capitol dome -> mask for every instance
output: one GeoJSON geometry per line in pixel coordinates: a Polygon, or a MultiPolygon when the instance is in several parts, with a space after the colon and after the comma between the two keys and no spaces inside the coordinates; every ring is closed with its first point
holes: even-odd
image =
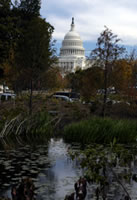
{"type": "Polygon", "coordinates": [[[80,37],[80,36],[75,30],[74,18],[72,18],[71,28],[69,32],[66,34],[62,43],[62,48],[61,46],[60,51],[59,64],[60,68],[67,72],[74,72],[79,68],[83,69],[85,64],[85,51],[83,47],[83,43],[80,37]]]}
{"type": "Polygon", "coordinates": [[[80,40],[81,41],[80,35],[75,31],[74,18],[72,18],[72,22],[70,31],[65,35],[64,40],[80,40]]]}
{"type": "Polygon", "coordinates": [[[75,39],[73,40],[77,39],[75,40],[81,40],[80,37],[80,35],[75,31],[70,31],[65,35],[64,40],[72,39],[70,40],[75,39]]]}

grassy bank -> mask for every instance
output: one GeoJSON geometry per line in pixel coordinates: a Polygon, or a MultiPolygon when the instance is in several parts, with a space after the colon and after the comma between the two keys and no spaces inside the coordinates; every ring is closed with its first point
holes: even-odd
{"type": "Polygon", "coordinates": [[[95,117],[88,120],[83,120],[77,123],[73,123],[69,125],[64,128],[64,137],[66,141],[71,142],[90,143],[108,143],[112,142],[115,137],[116,139],[116,141],[120,143],[131,143],[136,141],[137,135],[137,122],[132,120],[114,120],[110,118],[103,118],[95,117]]]}
{"type": "Polygon", "coordinates": [[[1,139],[10,138],[16,139],[18,136],[25,139],[33,140],[42,138],[43,139],[48,139],[52,136],[53,132],[52,122],[53,120],[46,111],[41,111],[39,112],[34,114],[30,116],[24,113],[21,113],[11,118],[5,119],[2,120],[0,124],[0,137],[1,139]]]}

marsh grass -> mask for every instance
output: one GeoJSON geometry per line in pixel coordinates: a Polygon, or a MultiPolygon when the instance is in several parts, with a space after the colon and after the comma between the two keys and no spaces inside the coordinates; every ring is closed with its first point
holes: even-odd
{"type": "Polygon", "coordinates": [[[41,112],[34,113],[34,114],[30,116],[26,114],[22,113],[21,114],[16,116],[13,118],[9,117],[9,119],[4,120],[0,121],[0,139],[7,139],[16,140],[18,136],[19,137],[26,140],[28,139],[31,140],[39,140],[40,138],[45,139],[50,139],[53,133],[53,128],[52,124],[51,124],[53,120],[51,116],[45,111],[39,111],[41,112]]]}
{"type": "Polygon", "coordinates": [[[64,128],[64,137],[66,140],[67,141],[71,142],[90,143],[108,143],[112,142],[115,137],[116,139],[116,141],[120,143],[131,143],[136,142],[137,134],[137,122],[134,120],[116,120],[109,118],[103,118],[95,117],[88,120],[83,120],[79,122],[70,124],[64,128]]]}
{"type": "Polygon", "coordinates": [[[31,137],[45,137],[49,138],[51,137],[53,132],[53,128],[50,122],[52,119],[47,112],[43,111],[42,111],[38,113],[33,116],[32,119],[28,122],[27,127],[27,134],[30,134],[31,137]]]}

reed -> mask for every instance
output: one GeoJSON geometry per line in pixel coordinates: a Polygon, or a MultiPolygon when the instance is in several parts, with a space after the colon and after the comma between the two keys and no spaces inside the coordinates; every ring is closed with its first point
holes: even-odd
{"type": "Polygon", "coordinates": [[[41,111],[36,113],[31,116],[22,114],[20,114],[11,119],[1,122],[0,123],[0,139],[12,137],[13,138],[15,138],[19,136],[23,138],[39,139],[40,137],[44,139],[45,138],[49,139],[52,136],[53,130],[52,122],[56,121],[50,117],[48,113],[44,111],[41,111]]]}
{"type": "Polygon", "coordinates": [[[51,122],[52,124],[53,119],[51,118],[47,112],[43,111],[40,112],[36,114],[29,120],[28,119],[26,133],[32,137],[45,137],[50,138],[53,132],[53,128],[51,122]]]}
{"type": "Polygon", "coordinates": [[[112,142],[115,137],[118,143],[131,143],[136,142],[137,136],[137,122],[134,120],[116,120],[109,118],[103,118],[95,117],[88,120],[83,120],[79,122],[70,124],[64,128],[64,139],[69,142],[73,142],[88,143],[108,143],[112,142]]]}

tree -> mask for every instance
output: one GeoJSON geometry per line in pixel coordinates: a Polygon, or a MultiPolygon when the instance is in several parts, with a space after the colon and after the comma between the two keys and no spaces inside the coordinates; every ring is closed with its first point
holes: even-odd
{"type": "Polygon", "coordinates": [[[124,48],[119,46],[118,43],[120,40],[121,39],[117,38],[117,35],[114,35],[111,30],[109,30],[106,26],[105,29],[100,35],[100,36],[97,41],[97,48],[94,49],[91,53],[91,57],[97,61],[93,64],[96,65],[97,65],[103,68],[104,72],[104,92],[103,103],[102,112],[102,116],[105,116],[105,112],[107,96],[107,89],[109,85],[109,75],[112,70],[113,67],[116,60],[123,54],[125,50],[124,48]]]}
{"type": "Polygon", "coordinates": [[[81,90],[81,94],[85,100],[91,100],[91,97],[95,96],[97,94],[97,90],[101,88],[103,83],[102,84],[103,70],[101,68],[97,67],[92,67],[90,68],[86,69],[88,70],[83,71],[82,81],[81,90]]]}
{"type": "Polygon", "coordinates": [[[43,82],[42,83],[42,87],[46,89],[54,90],[63,88],[63,79],[61,75],[60,70],[59,68],[54,66],[55,67],[50,67],[44,74],[43,72],[42,78],[43,82]]]}
{"type": "Polygon", "coordinates": [[[81,84],[83,74],[82,70],[79,70],[74,73],[69,73],[66,77],[68,85],[66,86],[70,89],[71,89],[76,92],[80,92],[80,90],[82,83],[81,84]]]}
{"type": "Polygon", "coordinates": [[[47,70],[51,65],[54,61],[54,55],[52,58],[53,52],[51,46],[51,36],[53,31],[53,27],[43,19],[39,17],[33,17],[31,21],[29,22],[28,23],[27,29],[23,31],[23,35],[18,42],[17,51],[15,56],[16,64],[20,73],[20,77],[24,77],[23,78],[27,85],[27,88],[30,89],[30,95],[29,112],[31,115],[32,109],[32,102],[33,86],[37,84],[40,80],[43,72],[47,70]]]}
{"type": "Polygon", "coordinates": [[[20,32],[17,26],[19,20],[19,16],[16,15],[15,8],[11,0],[0,0],[0,37],[0,64],[1,72],[3,72],[0,76],[4,77],[4,81],[5,79],[5,66],[10,65],[10,62],[9,62],[11,55],[12,57],[11,52],[15,51],[16,43],[18,39],[20,34],[19,34],[20,32]]]}
{"type": "Polygon", "coordinates": [[[42,0],[21,0],[20,2],[19,9],[24,12],[25,15],[23,16],[27,16],[31,15],[36,16],[40,16],[41,1],[42,0]]]}
{"type": "Polygon", "coordinates": [[[2,64],[8,56],[10,47],[11,38],[11,34],[12,22],[10,6],[11,6],[11,1],[9,0],[0,0],[0,65],[2,65],[2,64]]]}
{"type": "MultiPolygon", "coordinates": [[[[1,52],[0,65],[3,61],[2,67],[4,68],[4,72],[6,76],[5,78],[15,91],[16,92],[20,91],[24,89],[30,89],[32,93],[34,87],[37,88],[39,83],[39,86],[42,81],[43,76],[43,72],[47,70],[52,64],[56,60],[55,57],[54,42],[51,42],[51,38],[54,28],[44,19],[40,18],[40,8],[41,0],[25,0],[15,1],[11,3],[11,0],[0,0],[3,4],[0,8],[2,11],[0,14],[4,16],[0,22],[0,28],[2,23],[2,27],[4,31],[2,36],[0,32],[0,51],[2,45],[3,56],[1,52]]],[[[31,114],[32,100],[32,94],[30,94],[30,112],[31,114]]]]}
{"type": "Polygon", "coordinates": [[[122,59],[115,62],[115,66],[113,70],[112,75],[113,86],[115,87],[116,91],[118,91],[123,94],[128,94],[128,90],[131,89],[132,83],[132,78],[133,70],[132,63],[125,59],[122,59]]]}

